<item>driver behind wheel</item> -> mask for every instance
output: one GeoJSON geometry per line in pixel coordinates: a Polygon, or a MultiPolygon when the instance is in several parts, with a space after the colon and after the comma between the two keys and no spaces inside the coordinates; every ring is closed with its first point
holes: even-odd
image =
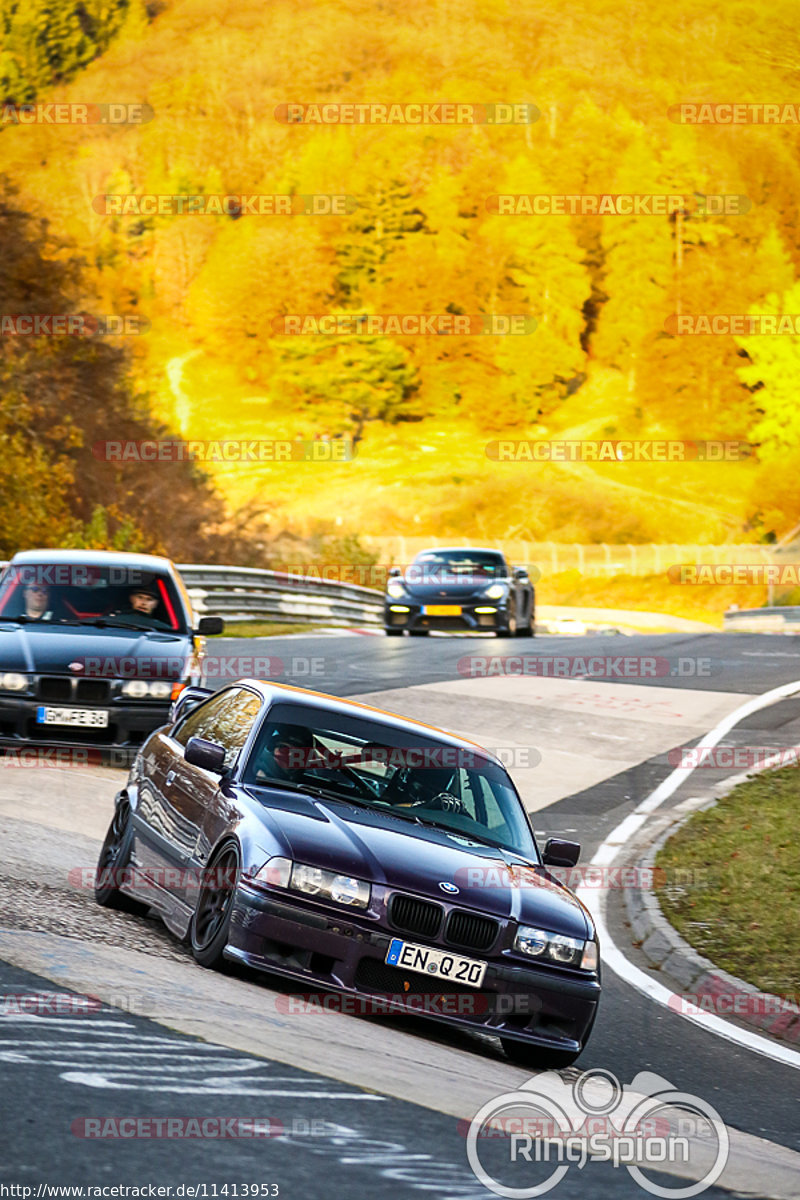
{"type": "Polygon", "coordinates": [[[284,780],[291,782],[301,782],[303,778],[314,748],[314,737],[311,730],[303,726],[282,723],[276,724],[270,732],[259,763],[259,771],[269,778],[284,780]]]}

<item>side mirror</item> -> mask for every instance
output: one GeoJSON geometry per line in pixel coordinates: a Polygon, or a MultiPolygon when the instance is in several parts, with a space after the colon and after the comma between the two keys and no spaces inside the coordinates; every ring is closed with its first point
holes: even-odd
{"type": "Polygon", "coordinates": [[[528,581],[529,577],[527,569],[524,567],[518,567],[514,569],[513,575],[515,579],[522,581],[528,581]]]}
{"type": "Polygon", "coordinates": [[[219,635],[224,632],[225,624],[224,619],[218,616],[206,616],[199,619],[196,631],[198,635],[207,636],[219,635]]]}
{"type": "Polygon", "coordinates": [[[394,566],[389,568],[388,575],[389,578],[398,577],[402,575],[402,569],[396,566],[394,566]]]}
{"type": "Polygon", "coordinates": [[[209,697],[214,694],[213,690],[190,684],[181,691],[171,707],[168,720],[168,724],[174,724],[180,716],[186,715],[190,711],[209,697]]]}
{"type": "Polygon", "coordinates": [[[220,774],[224,771],[226,752],[224,747],[211,741],[198,737],[191,737],[184,750],[184,757],[187,762],[210,772],[220,774]]]}
{"type": "Polygon", "coordinates": [[[542,856],[544,865],[571,867],[577,864],[581,849],[580,844],[570,841],[550,837],[546,842],[542,856]]]}

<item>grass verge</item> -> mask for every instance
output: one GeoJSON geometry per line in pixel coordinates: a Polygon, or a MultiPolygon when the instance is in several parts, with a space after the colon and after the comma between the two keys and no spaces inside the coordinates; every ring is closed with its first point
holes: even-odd
{"type": "Polygon", "coordinates": [[[749,778],[711,808],[695,814],[661,849],[656,864],[666,870],[668,879],[691,879],[690,884],[665,888],[658,893],[663,913],[690,944],[718,966],[768,992],[795,997],[800,991],[800,858],[797,853],[796,816],[800,799],[800,769],[788,767],[749,778]]]}

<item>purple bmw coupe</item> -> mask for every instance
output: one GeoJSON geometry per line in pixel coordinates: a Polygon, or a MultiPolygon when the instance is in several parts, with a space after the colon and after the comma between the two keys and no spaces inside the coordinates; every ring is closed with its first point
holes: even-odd
{"type": "Polygon", "coordinates": [[[359,1002],[354,1011],[409,1012],[499,1036],[510,1059],[533,1068],[567,1066],[580,1054],[591,1032],[600,996],[598,941],[589,910],[546,868],[576,864],[579,846],[551,838],[540,853],[519,794],[499,758],[471,742],[366,705],[283,685],[246,679],[215,693],[188,687],[174,704],[169,722],[145,741],[118,796],[96,872],[95,895],[101,906],[154,908],[174,934],[188,938],[197,963],[216,968],[225,958],[290,978],[316,994],[359,1002]]]}

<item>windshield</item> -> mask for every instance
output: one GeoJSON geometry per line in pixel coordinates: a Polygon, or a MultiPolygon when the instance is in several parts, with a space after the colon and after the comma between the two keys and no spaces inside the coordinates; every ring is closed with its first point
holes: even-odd
{"type": "Polygon", "coordinates": [[[497,553],[465,550],[429,551],[418,554],[406,572],[409,579],[419,576],[420,580],[444,576],[474,577],[480,579],[506,578],[508,574],[506,564],[502,556],[497,553]]]}
{"type": "Polygon", "coordinates": [[[520,800],[506,771],[476,750],[465,749],[410,731],[403,731],[368,718],[328,712],[308,705],[273,703],[245,764],[242,781],[253,784],[266,783],[321,790],[330,795],[381,811],[392,811],[473,839],[514,851],[537,862],[539,858],[520,800]]]}
{"type": "Polygon", "coordinates": [[[0,579],[0,618],[25,623],[65,623],[87,625],[105,625],[129,629],[186,632],[186,621],[173,581],[167,574],[123,566],[38,562],[10,565],[0,579]]]}

